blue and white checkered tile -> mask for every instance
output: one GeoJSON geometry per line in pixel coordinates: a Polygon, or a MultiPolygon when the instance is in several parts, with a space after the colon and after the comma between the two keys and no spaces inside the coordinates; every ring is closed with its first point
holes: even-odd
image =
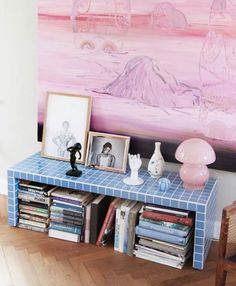
{"type": "Polygon", "coordinates": [[[78,164],[78,168],[82,170],[82,176],[78,178],[66,176],[65,174],[70,167],[69,162],[54,160],[43,158],[37,153],[25,159],[8,170],[9,220],[9,224],[13,226],[17,225],[18,215],[18,205],[17,196],[19,179],[26,179],[58,186],[119,197],[126,199],[138,200],[147,203],[152,203],[160,205],[188,210],[196,212],[195,228],[196,226],[195,237],[194,257],[193,264],[194,268],[203,269],[205,259],[211,243],[213,230],[213,224],[215,212],[216,183],[216,179],[209,179],[203,190],[192,192],[185,190],[178,173],[174,172],[165,171],[163,177],[168,178],[171,182],[170,188],[164,192],[158,191],[158,180],[150,177],[146,169],[140,169],[140,175],[144,180],[144,184],[137,186],[129,186],[123,183],[123,179],[129,175],[129,172],[123,174],[99,170],[86,167],[78,164]]]}

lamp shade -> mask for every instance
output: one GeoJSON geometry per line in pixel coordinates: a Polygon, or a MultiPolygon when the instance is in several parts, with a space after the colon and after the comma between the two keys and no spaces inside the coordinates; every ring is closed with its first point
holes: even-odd
{"type": "Polygon", "coordinates": [[[213,163],[216,159],[215,151],[213,149],[210,144],[203,140],[199,138],[192,138],[184,141],[179,145],[177,149],[175,154],[175,158],[179,161],[183,163],[192,164],[200,164],[207,165],[213,163]]]}

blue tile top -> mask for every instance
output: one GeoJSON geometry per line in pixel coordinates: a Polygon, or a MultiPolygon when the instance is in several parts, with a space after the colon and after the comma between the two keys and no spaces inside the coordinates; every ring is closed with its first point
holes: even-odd
{"type": "Polygon", "coordinates": [[[78,165],[78,169],[82,170],[82,176],[78,178],[65,175],[66,171],[70,170],[70,163],[62,161],[54,160],[41,157],[39,153],[36,153],[10,168],[8,171],[8,178],[12,177],[20,179],[26,179],[44,183],[96,193],[102,193],[113,196],[117,196],[150,203],[154,203],[179,208],[183,205],[185,209],[194,210],[201,205],[203,206],[207,204],[213,188],[215,187],[216,181],[215,179],[209,179],[203,190],[191,192],[184,189],[183,185],[178,173],[165,171],[162,177],[167,177],[171,182],[171,187],[165,192],[158,191],[158,180],[151,177],[145,169],[141,169],[138,175],[144,179],[144,184],[137,186],[130,186],[123,183],[123,179],[129,175],[129,171],[125,174],[103,171],[86,167],[83,165],[78,165]]]}

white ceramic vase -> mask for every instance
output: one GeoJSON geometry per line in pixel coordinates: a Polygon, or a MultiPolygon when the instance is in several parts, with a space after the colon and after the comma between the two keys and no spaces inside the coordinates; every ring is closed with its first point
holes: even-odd
{"type": "Polygon", "coordinates": [[[152,177],[156,178],[160,178],[161,177],[164,170],[164,168],[165,162],[161,153],[160,146],[161,146],[161,142],[155,142],[155,149],[153,154],[149,162],[148,167],[148,171],[151,176],[152,177]]]}

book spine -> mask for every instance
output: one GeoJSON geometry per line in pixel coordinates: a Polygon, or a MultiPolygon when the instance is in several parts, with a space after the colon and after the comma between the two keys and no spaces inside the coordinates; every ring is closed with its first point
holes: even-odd
{"type": "Polygon", "coordinates": [[[27,187],[20,186],[19,191],[30,192],[28,193],[42,195],[46,197],[48,194],[46,191],[35,189],[27,187]]]}
{"type": "Polygon", "coordinates": [[[19,223],[30,225],[38,227],[45,228],[47,227],[47,224],[45,223],[38,222],[30,220],[19,218],[19,223]]]}
{"type": "Polygon", "coordinates": [[[23,205],[19,205],[19,209],[23,211],[24,210],[34,211],[37,212],[41,213],[48,214],[48,209],[44,209],[36,207],[25,206],[23,205]]]}
{"type": "Polygon", "coordinates": [[[22,214],[26,214],[33,215],[41,217],[47,218],[49,217],[49,213],[45,214],[46,213],[37,212],[30,210],[20,210],[19,213],[22,214]]]}
{"type": "Polygon", "coordinates": [[[81,232],[80,241],[83,242],[84,242],[85,236],[85,224],[86,210],[86,206],[83,205],[82,207],[83,211],[83,215],[84,214],[82,219],[81,228],[81,232]]]}
{"type": "Polygon", "coordinates": [[[47,223],[48,223],[48,219],[47,218],[37,217],[38,216],[28,214],[20,213],[20,218],[21,218],[34,221],[38,222],[47,223]]]}
{"type": "Polygon", "coordinates": [[[50,202],[50,198],[43,197],[36,195],[30,195],[20,192],[18,194],[18,198],[24,201],[25,200],[26,202],[30,202],[30,201],[39,203],[46,204],[48,205],[50,202]]]}
{"type": "Polygon", "coordinates": [[[84,211],[83,210],[82,206],[74,206],[62,203],[63,202],[57,202],[53,201],[53,205],[51,206],[61,208],[65,210],[77,212],[79,213],[80,211],[80,213],[84,211]]]}
{"type": "Polygon", "coordinates": [[[42,209],[48,210],[48,206],[44,204],[35,202],[31,202],[31,201],[29,202],[23,201],[19,199],[19,205],[23,206],[34,207],[42,209]]]}
{"type": "Polygon", "coordinates": [[[78,226],[82,226],[83,224],[83,220],[78,221],[70,220],[65,218],[61,218],[55,217],[51,215],[50,217],[50,221],[61,223],[62,223],[78,226]]]}
{"type": "Polygon", "coordinates": [[[136,205],[136,201],[132,201],[126,208],[125,220],[124,231],[124,236],[123,249],[123,253],[127,253],[128,245],[128,239],[129,223],[129,215],[132,208],[136,205]]]}
{"type": "Polygon", "coordinates": [[[106,214],[106,216],[101,229],[98,237],[96,243],[96,245],[100,246],[102,241],[102,238],[108,225],[109,220],[113,215],[114,217],[115,212],[115,208],[113,204],[114,203],[110,203],[109,209],[108,210],[106,214]]]}
{"type": "Polygon", "coordinates": [[[119,251],[120,230],[120,216],[121,210],[119,207],[117,210],[116,208],[116,213],[115,228],[115,233],[114,246],[114,250],[119,251]]]}
{"type": "Polygon", "coordinates": [[[83,213],[79,213],[78,216],[76,213],[70,214],[72,213],[62,212],[57,212],[57,211],[55,212],[52,208],[51,213],[51,215],[55,217],[63,219],[64,218],[66,218],[72,220],[76,220],[81,221],[84,216],[84,215],[81,214],[83,213]]]}
{"type": "Polygon", "coordinates": [[[171,243],[183,246],[184,245],[186,244],[186,239],[182,237],[179,237],[163,233],[151,230],[145,229],[139,226],[136,226],[135,233],[138,235],[154,239],[156,239],[170,243],[171,243]]]}
{"type": "Polygon", "coordinates": [[[150,205],[145,205],[144,208],[144,210],[151,211],[155,211],[168,214],[174,215],[178,215],[183,217],[187,217],[189,213],[189,211],[182,211],[175,209],[171,208],[161,207],[150,205]]]}
{"type": "Polygon", "coordinates": [[[112,213],[108,221],[107,225],[106,230],[110,230],[110,229],[114,228],[115,220],[116,210],[115,206],[112,211],[112,213]]]}
{"type": "Polygon", "coordinates": [[[22,223],[18,223],[17,226],[18,227],[20,228],[34,231],[41,232],[45,233],[48,232],[48,228],[43,228],[35,226],[23,224],[22,223]]]}
{"type": "Polygon", "coordinates": [[[97,210],[98,206],[93,204],[91,206],[91,212],[90,229],[90,243],[92,244],[96,244],[97,237],[98,233],[98,208],[97,210]]]}
{"type": "Polygon", "coordinates": [[[137,217],[137,214],[130,212],[128,220],[128,226],[129,224],[128,233],[128,238],[127,253],[129,256],[133,256],[133,252],[135,237],[135,229],[137,217]]]}
{"type": "Polygon", "coordinates": [[[146,218],[150,219],[170,222],[174,223],[178,223],[186,225],[191,227],[193,224],[193,218],[188,218],[180,217],[173,215],[168,215],[166,214],[149,211],[143,211],[143,217],[146,218]]]}
{"type": "Polygon", "coordinates": [[[86,205],[86,209],[85,224],[85,237],[84,241],[85,243],[89,243],[90,241],[90,226],[91,210],[91,205],[90,203],[87,207],[86,205]]]}
{"type": "Polygon", "coordinates": [[[182,269],[183,265],[183,263],[173,261],[169,259],[158,258],[160,257],[144,254],[140,254],[138,250],[137,252],[135,249],[134,253],[136,257],[140,258],[157,263],[158,263],[169,266],[179,269],[182,269]]]}
{"type": "Polygon", "coordinates": [[[68,232],[81,235],[81,227],[76,226],[72,226],[58,223],[52,222],[50,222],[49,228],[54,229],[61,231],[68,232]]]}
{"type": "Polygon", "coordinates": [[[60,201],[62,202],[71,204],[80,206],[82,205],[81,201],[69,199],[68,198],[64,198],[55,196],[52,196],[53,201],[60,201]]]}
{"type": "Polygon", "coordinates": [[[149,241],[144,239],[140,239],[139,241],[139,245],[141,245],[155,249],[168,253],[173,254],[171,255],[183,256],[186,252],[185,247],[180,248],[176,247],[172,244],[173,245],[164,245],[156,243],[152,241],[149,241]]]}
{"type": "Polygon", "coordinates": [[[81,211],[77,212],[79,211],[70,210],[59,207],[53,206],[53,204],[50,208],[51,212],[56,213],[59,215],[66,215],[76,217],[82,217],[83,215],[83,213],[81,211]]]}
{"type": "Polygon", "coordinates": [[[120,221],[120,234],[119,247],[119,251],[123,253],[124,240],[125,232],[125,224],[126,210],[126,206],[121,206],[120,221]]]}
{"type": "Polygon", "coordinates": [[[36,186],[34,185],[20,182],[19,185],[22,189],[22,187],[27,189],[31,188],[30,189],[38,190],[42,191],[45,187],[46,186],[36,186]]]}
{"type": "Polygon", "coordinates": [[[48,236],[52,238],[60,239],[69,241],[76,242],[76,243],[80,242],[80,235],[78,234],[70,233],[58,230],[53,229],[49,229],[48,236]]]}
{"type": "Polygon", "coordinates": [[[176,229],[171,228],[162,226],[157,224],[148,222],[146,221],[140,220],[139,222],[139,226],[144,228],[147,229],[158,231],[164,233],[165,233],[182,237],[186,237],[188,233],[187,231],[183,231],[176,229]]]}

